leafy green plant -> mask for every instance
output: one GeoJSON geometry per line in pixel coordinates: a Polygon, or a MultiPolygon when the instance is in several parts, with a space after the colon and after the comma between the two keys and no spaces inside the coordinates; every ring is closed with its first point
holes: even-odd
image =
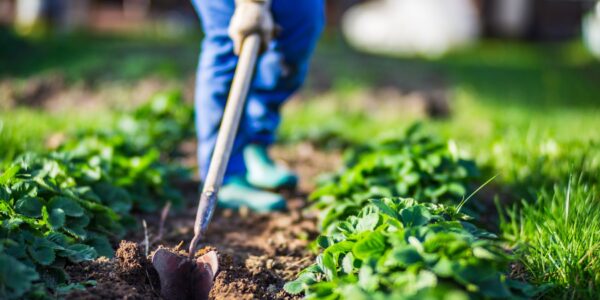
{"type": "Polygon", "coordinates": [[[127,130],[120,127],[99,132],[83,132],[62,145],[54,152],[21,155],[0,176],[0,291],[0,298],[33,297],[37,294],[43,296],[48,289],[59,293],[82,286],[75,284],[67,284],[68,276],[63,270],[66,263],[75,263],[103,256],[112,257],[113,251],[110,241],[121,237],[136,224],[130,213],[133,209],[145,211],[155,210],[167,201],[180,204],[182,198],[173,185],[174,180],[185,178],[188,172],[165,161],[165,156],[174,153],[178,143],[188,137],[191,120],[191,108],[183,103],[179,97],[166,94],[157,96],[126,119],[130,126],[127,130]],[[159,147],[149,143],[154,139],[161,141],[159,147]]]}
{"type": "Polygon", "coordinates": [[[448,297],[455,299],[509,299],[530,297],[539,291],[526,284],[509,279],[505,273],[515,257],[504,250],[496,236],[473,225],[473,216],[461,212],[471,196],[465,199],[469,182],[476,178],[478,172],[474,162],[460,158],[454,145],[441,142],[434,137],[422,134],[418,125],[410,127],[403,139],[386,139],[381,142],[352,150],[346,154],[346,168],[323,185],[310,196],[315,202],[313,207],[322,211],[322,234],[315,242],[321,251],[315,264],[302,271],[297,279],[286,284],[285,289],[292,294],[304,293],[307,299],[441,299],[448,297]]]}
{"type": "Polygon", "coordinates": [[[128,146],[135,148],[132,150],[157,149],[162,153],[171,154],[176,154],[177,147],[181,141],[194,136],[193,115],[193,111],[190,106],[182,102],[182,96],[180,92],[172,91],[157,94],[146,104],[136,109],[134,113],[125,116],[119,120],[116,132],[121,136],[128,136],[128,146]]]}
{"type": "Polygon", "coordinates": [[[181,202],[182,197],[178,191],[172,187],[172,183],[187,176],[186,171],[163,162],[161,158],[161,154],[156,148],[149,148],[145,151],[131,151],[129,143],[124,135],[107,136],[103,135],[91,135],[64,145],[58,155],[66,162],[67,174],[74,177],[77,182],[83,185],[90,185],[94,191],[102,198],[109,199],[110,205],[116,212],[126,213],[132,206],[147,212],[155,210],[167,201],[177,204],[181,202]]]}
{"type": "Polygon", "coordinates": [[[454,207],[430,203],[421,204],[412,199],[389,198],[372,200],[357,214],[337,223],[337,234],[320,236],[316,241],[322,250],[315,263],[303,271],[297,280],[286,284],[285,290],[293,294],[305,292],[307,299],[420,299],[424,297],[439,298],[444,295],[452,295],[457,299],[517,298],[526,297],[531,290],[526,285],[506,279],[504,272],[512,258],[494,240],[494,235],[479,229],[467,221],[471,218],[460,213],[454,207]]]}
{"type": "Polygon", "coordinates": [[[359,211],[368,199],[380,197],[410,197],[436,203],[442,201],[449,203],[458,203],[467,192],[467,184],[474,179],[478,172],[473,161],[466,160],[459,157],[455,145],[442,142],[431,136],[423,134],[418,124],[408,129],[404,137],[400,139],[394,138],[385,139],[376,143],[350,150],[345,155],[345,168],[326,183],[321,185],[311,196],[315,203],[315,207],[323,212],[321,220],[322,228],[327,228],[336,220],[342,219],[359,211]]]}
{"type": "Polygon", "coordinates": [[[72,177],[66,176],[57,161],[28,156],[13,164],[2,176],[0,187],[0,243],[6,262],[17,270],[22,270],[23,277],[16,286],[10,276],[0,278],[0,296],[10,298],[21,296],[33,286],[26,283],[40,279],[48,288],[55,288],[66,281],[67,277],[62,268],[67,261],[78,262],[96,258],[99,254],[112,257],[112,249],[107,236],[121,236],[125,231],[120,216],[108,207],[103,205],[89,187],[76,186],[72,177]]]}

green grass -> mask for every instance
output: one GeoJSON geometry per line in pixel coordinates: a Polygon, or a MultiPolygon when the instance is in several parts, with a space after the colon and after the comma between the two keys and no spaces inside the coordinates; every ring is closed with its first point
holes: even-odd
{"type": "Polygon", "coordinates": [[[541,191],[535,202],[523,201],[520,206],[510,210],[510,217],[502,223],[503,230],[507,238],[520,245],[519,249],[523,253],[521,263],[525,272],[523,276],[533,283],[541,285],[550,283],[544,297],[555,299],[595,299],[600,292],[600,206],[600,200],[598,192],[598,186],[587,183],[581,178],[570,178],[567,183],[557,184],[554,189],[546,189],[541,191]]]}
{"type": "Polygon", "coordinates": [[[22,108],[5,112],[0,112],[0,167],[9,162],[21,153],[29,151],[38,151],[42,150],[46,147],[49,138],[53,135],[71,133],[78,130],[94,129],[98,129],[108,125],[115,117],[112,113],[100,111],[89,112],[71,111],[66,118],[64,114],[53,114],[43,111],[22,108]]]}

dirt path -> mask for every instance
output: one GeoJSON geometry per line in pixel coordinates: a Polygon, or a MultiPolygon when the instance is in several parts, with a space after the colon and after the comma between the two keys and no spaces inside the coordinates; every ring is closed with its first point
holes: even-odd
{"type": "MultiPolygon", "coordinates": [[[[307,144],[291,147],[279,147],[272,151],[277,160],[286,164],[300,175],[300,189],[293,193],[287,193],[289,211],[284,213],[256,214],[246,211],[219,210],[214,217],[203,245],[216,248],[220,256],[220,271],[216,278],[215,285],[211,293],[211,299],[294,299],[282,290],[284,283],[289,280],[294,279],[299,270],[311,264],[314,257],[307,249],[307,244],[316,237],[315,216],[305,211],[307,194],[313,190],[315,178],[319,174],[336,169],[340,162],[339,155],[334,153],[324,153],[317,151],[307,144]]],[[[183,188],[188,199],[188,207],[181,212],[171,212],[165,223],[163,236],[157,240],[160,224],[160,212],[152,215],[139,216],[148,223],[147,235],[141,230],[128,236],[129,243],[122,242],[115,258],[111,260],[103,258],[90,262],[68,267],[67,270],[74,281],[96,280],[96,285],[89,287],[84,291],[76,291],[67,296],[73,299],[159,299],[157,276],[148,261],[144,241],[146,235],[152,244],[147,248],[151,251],[161,245],[171,248],[179,246],[186,248],[191,237],[197,196],[197,184],[189,183],[183,188]]]]}

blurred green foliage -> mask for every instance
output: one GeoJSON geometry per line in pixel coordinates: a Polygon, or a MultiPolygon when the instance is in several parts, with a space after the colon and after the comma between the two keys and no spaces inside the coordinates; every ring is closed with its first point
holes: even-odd
{"type": "Polygon", "coordinates": [[[468,184],[476,179],[478,171],[473,161],[461,158],[452,143],[445,143],[434,136],[426,134],[419,130],[420,125],[416,124],[408,129],[405,136],[390,138],[353,148],[346,152],[344,168],[334,176],[323,182],[311,195],[314,205],[321,213],[321,228],[324,233],[328,233],[337,227],[333,221],[343,219],[350,215],[355,215],[369,200],[384,197],[409,197],[423,201],[456,205],[470,193],[468,184]]]}
{"type": "Polygon", "coordinates": [[[83,112],[73,113],[67,118],[62,114],[51,113],[42,110],[21,108],[4,111],[0,111],[0,167],[6,164],[20,154],[29,151],[40,151],[45,149],[53,136],[60,139],[62,134],[79,130],[98,130],[107,126],[115,119],[118,114],[106,111],[83,112]]]}
{"type": "Polygon", "coordinates": [[[140,35],[79,33],[62,35],[58,34],[35,37],[21,37],[10,29],[0,27],[0,78],[9,78],[26,79],[32,76],[53,72],[59,72],[69,83],[82,82],[86,84],[91,84],[101,81],[122,81],[129,82],[152,76],[170,79],[181,79],[183,74],[188,74],[194,71],[196,67],[200,36],[189,36],[173,38],[140,35]]]}

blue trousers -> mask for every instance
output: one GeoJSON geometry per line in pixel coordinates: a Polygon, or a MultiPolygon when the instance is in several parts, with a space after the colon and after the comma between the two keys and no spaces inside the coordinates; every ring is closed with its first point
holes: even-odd
{"type": "MultiPolygon", "coordinates": [[[[242,152],[244,147],[250,143],[269,145],[274,142],[275,133],[280,121],[280,107],[303,83],[307,73],[308,63],[324,24],[324,0],[274,0],[271,9],[275,23],[282,27],[282,33],[273,40],[266,51],[258,58],[256,70],[225,177],[245,174],[246,168],[242,152]]],[[[198,155],[200,174],[203,180],[206,176],[232,81],[238,58],[233,52],[233,44],[227,33],[228,27],[235,8],[235,0],[192,0],[200,17],[205,36],[202,45],[197,74],[195,101],[196,115],[195,119],[198,138],[198,155]]]]}

